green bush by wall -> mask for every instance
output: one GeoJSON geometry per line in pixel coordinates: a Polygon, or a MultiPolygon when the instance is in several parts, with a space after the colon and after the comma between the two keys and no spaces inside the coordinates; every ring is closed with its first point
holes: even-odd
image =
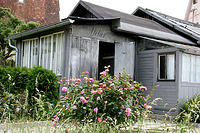
{"type": "Polygon", "coordinates": [[[57,82],[58,81],[58,77],[53,73],[53,71],[39,67],[28,68],[24,67],[10,67],[4,68],[0,67],[0,92],[6,91],[15,95],[19,94],[23,94],[28,88],[28,101],[30,105],[34,104],[33,98],[31,97],[36,96],[37,92],[36,91],[36,86],[39,91],[43,91],[46,97],[45,98],[45,99],[49,99],[50,102],[54,104],[57,102],[59,94],[58,92],[58,88],[59,86],[57,82]]]}

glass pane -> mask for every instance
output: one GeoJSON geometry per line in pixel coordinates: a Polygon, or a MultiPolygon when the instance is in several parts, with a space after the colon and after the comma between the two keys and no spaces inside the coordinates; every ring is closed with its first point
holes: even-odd
{"type": "Polygon", "coordinates": [[[167,79],[175,79],[175,76],[174,78],[175,74],[175,55],[173,54],[169,55],[167,55],[167,79]]]}
{"type": "Polygon", "coordinates": [[[161,55],[160,58],[160,79],[165,79],[165,72],[166,68],[164,67],[166,67],[165,62],[165,55],[161,55]]]}
{"type": "Polygon", "coordinates": [[[200,56],[196,56],[196,82],[199,83],[200,83],[200,56]]]}
{"type": "Polygon", "coordinates": [[[183,81],[188,82],[190,81],[190,55],[188,54],[182,54],[182,81],[185,82],[183,81]]]}
{"type": "Polygon", "coordinates": [[[40,46],[41,44],[40,48],[41,46],[40,52],[41,50],[40,61],[40,65],[43,66],[43,62],[44,50],[44,38],[41,39],[41,42],[40,46]]]}
{"type": "Polygon", "coordinates": [[[53,51],[52,64],[52,69],[55,74],[56,72],[56,61],[57,57],[56,52],[56,43],[57,35],[56,33],[53,37],[53,51]]]}
{"type": "Polygon", "coordinates": [[[196,76],[195,71],[196,67],[195,69],[196,64],[195,57],[194,55],[191,55],[191,68],[190,81],[192,82],[196,82],[195,78],[196,76]]]}

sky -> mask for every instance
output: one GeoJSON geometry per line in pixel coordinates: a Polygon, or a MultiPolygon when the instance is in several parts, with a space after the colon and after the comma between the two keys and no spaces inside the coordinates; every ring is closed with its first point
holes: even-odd
{"type": "MultiPolygon", "coordinates": [[[[116,10],[126,13],[130,14],[139,6],[143,8],[147,8],[152,10],[166,14],[180,19],[184,19],[185,15],[189,0],[83,0],[97,5],[98,5],[116,10]]],[[[77,4],[80,1],[78,0],[59,0],[60,2],[60,19],[62,19],[68,17],[68,16],[77,4]]]]}

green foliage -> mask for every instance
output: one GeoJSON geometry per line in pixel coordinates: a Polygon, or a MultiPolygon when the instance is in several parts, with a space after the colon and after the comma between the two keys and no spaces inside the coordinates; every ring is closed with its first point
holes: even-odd
{"type": "Polygon", "coordinates": [[[36,103],[35,98],[33,98],[33,96],[38,97],[36,88],[46,96],[42,98],[44,101],[48,101],[47,100],[55,106],[58,100],[59,94],[58,90],[59,90],[58,78],[53,72],[52,70],[45,69],[41,67],[32,67],[34,68],[30,69],[29,76],[29,86],[28,84],[27,88],[29,91],[28,99],[30,107],[30,108],[34,108],[36,103]]]}
{"type": "Polygon", "coordinates": [[[182,112],[181,113],[183,121],[184,121],[189,124],[190,122],[193,123],[200,123],[200,94],[197,95],[190,99],[188,98],[184,103],[184,107],[182,112]]]}
{"type": "Polygon", "coordinates": [[[144,92],[147,89],[139,83],[130,79],[130,77],[125,71],[119,74],[119,76],[111,77],[108,73],[108,67],[106,67],[106,70],[102,72],[99,81],[88,77],[88,72],[82,73],[83,80],[74,78],[67,81],[64,77],[61,81],[61,85],[64,86],[62,90],[64,94],[60,99],[67,102],[66,107],[64,107],[65,105],[61,106],[61,109],[54,118],[56,123],[59,118],[62,119],[71,118],[71,119],[81,123],[86,121],[97,122],[97,121],[102,122],[109,122],[114,121],[113,125],[125,124],[130,120],[135,122],[141,118],[146,116],[146,111],[152,108],[149,105],[145,104],[144,92]]]}
{"type": "MultiPolygon", "coordinates": [[[[12,52],[13,50],[13,48],[9,47],[8,41],[5,41],[4,39],[11,35],[22,32],[33,29],[39,26],[39,23],[33,22],[31,21],[27,23],[23,20],[21,20],[17,17],[16,17],[11,14],[11,10],[7,8],[4,8],[0,7],[0,66],[4,67],[8,65],[10,65],[6,63],[8,59],[14,55],[12,52]]],[[[16,42],[12,41],[12,45],[16,44],[14,43],[16,42]]]]}
{"type": "MultiPolygon", "coordinates": [[[[24,67],[10,67],[4,68],[0,67],[0,93],[2,94],[2,98],[0,99],[0,103],[3,103],[0,105],[1,111],[5,108],[6,107],[4,107],[6,103],[4,99],[11,99],[13,100],[7,100],[12,102],[8,102],[7,106],[14,111],[16,109],[13,109],[13,108],[17,101],[19,101],[18,96],[19,95],[25,95],[26,93],[27,99],[27,105],[26,109],[27,109],[26,113],[30,115],[29,117],[34,117],[32,118],[36,119],[36,112],[38,109],[36,102],[37,104],[37,98],[39,98],[38,92],[37,89],[41,93],[43,102],[48,102],[55,106],[58,100],[59,93],[58,92],[59,84],[57,83],[58,81],[58,77],[51,70],[45,69],[41,67],[28,68],[24,67]]],[[[45,104],[47,111],[49,107],[49,105],[45,104]]]]}
{"type": "Polygon", "coordinates": [[[1,87],[0,85],[0,90],[4,91],[1,89],[6,89],[6,91],[15,95],[19,94],[23,94],[26,89],[26,87],[28,84],[28,69],[24,67],[25,68],[17,67],[10,67],[4,68],[0,67],[0,83],[2,83],[1,87]]]}

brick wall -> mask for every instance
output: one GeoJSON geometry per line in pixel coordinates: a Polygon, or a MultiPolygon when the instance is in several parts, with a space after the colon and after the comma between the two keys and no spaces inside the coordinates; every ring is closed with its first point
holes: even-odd
{"type": "Polygon", "coordinates": [[[60,8],[59,7],[59,0],[23,0],[23,3],[19,2],[17,1],[19,0],[0,0],[0,7],[8,8],[12,8],[11,9],[12,14],[27,22],[30,21],[32,21],[40,23],[40,26],[42,26],[57,22],[61,21],[60,20],[59,13],[60,8]]]}

